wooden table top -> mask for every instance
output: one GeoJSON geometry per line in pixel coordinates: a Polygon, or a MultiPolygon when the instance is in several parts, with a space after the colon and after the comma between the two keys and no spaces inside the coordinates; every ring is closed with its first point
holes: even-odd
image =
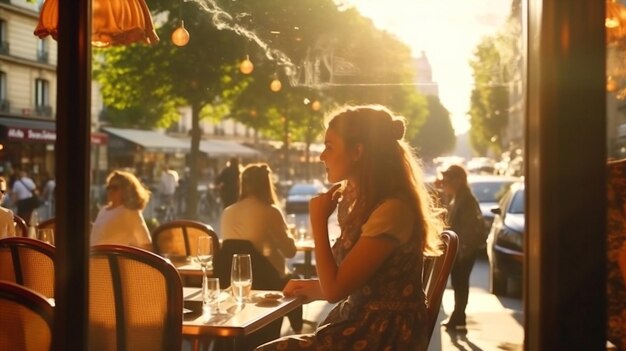
{"type": "MultiPolygon", "coordinates": [[[[220,305],[220,309],[227,312],[229,316],[211,318],[200,313],[189,313],[184,316],[182,332],[185,336],[235,337],[247,335],[282,317],[302,304],[304,300],[302,297],[282,297],[278,299],[268,299],[263,296],[268,293],[281,293],[276,291],[251,290],[251,301],[240,306],[236,304],[234,298],[227,292],[222,292],[223,296],[220,305]]],[[[184,287],[183,295],[186,301],[197,301],[201,307],[201,288],[190,288],[184,287]]]]}

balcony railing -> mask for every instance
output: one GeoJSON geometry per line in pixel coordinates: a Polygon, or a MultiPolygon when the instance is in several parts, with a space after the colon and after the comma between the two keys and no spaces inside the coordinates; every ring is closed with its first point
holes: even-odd
{"type": "Polygon", "coordinates": [[[5,99],[0,99],[0,111],[3,112],[9,112],[10,110],[10,104],[9,100],[5,99]]]}
{"type": "Polygon", "coordinates": [[[51,117],[52,115],[52,106],[48,105],[37,105],[35,109],[37,115],[47,117],[51,117]]]}
{"type": "Polygon", "coordinates": [[[49,59],[49,52],[46,50],[38,49],[37,52],[37,61],[44,63],[47,63],[49,59]]]}
{"type": "Polygon", "coordinates": [[[9,42],[7,41],[0,41],[0,54],[7,55],[9,54],[9,42]]]}

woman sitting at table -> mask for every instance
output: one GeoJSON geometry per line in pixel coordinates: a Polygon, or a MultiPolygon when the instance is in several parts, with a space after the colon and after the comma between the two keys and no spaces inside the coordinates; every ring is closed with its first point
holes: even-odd
{"type": "Polygon", "coordinates": [[[314,197],[310,202],[310,217],[315,246],[318,280],[291,280],[283,290],[287,296],[302,295],[307,301],[326,300],[337,304],[313,334],[288,336],[260,346],[257,350],[427,350],[429,339],[426,306],[421,276],[424,253],[439,254],[439,235],[443,226],[431,203],[418,161],[403,138],[405,131],[405,120],[381,106],[359,106],[342,109],[329,122],[325,137],[325,148],[320,157],[326,167],[328,182],[337,183],[326,193],[314,197]],[[328,234],[328,218],[334,211],[343,194],[339,207],[341,236],[331,249],[328,234]],[[341,193],[346,188],[350,189],[349,193],[341,193]]]}
{"type": "Polygon", "coordinates": [[[296,253],[296,248],[294,240],[289,233],[283,214],[279,208],[276,193],[271,178],[271,171],[268,165],[263,163],[247,165],[241,175],[241,189],[238,201],[224,210],[221,219],[221,230],[223,239],[241,239],[250,241],[258,252],[268,259],[283,278],[287,272],[286,258],[292,258],[296,253]]]}
{"type": "Polygon", "coordinates": [[[108,244],[117,244],[133,246],[148,250],[152,250],[151,238],[142,213],[150,198],[150,193],[132,173],[121,171],[114,171],[107,178],[106,192],[107,198],[107,203],[99,212],[92,226],[91,235],[91,245],[108,244]]]}
{"type": "Polygon", "coordinates": [[[6,236],[16,236],[16,231],[14,221],[14,215],[12,210],[1,206],[4,202],[5,195],[8,191],[7,187],[7,183],[4,177],[0,177],[0,238],[6,236]]]}
{"type": "MultiPolygon", "coordinates": [[[[281,289],[290,276],[286,265],[286,259],[295,256],[296,248],[294,240],[290,234],[284,217],[278,206],[278,202],[274,186],[271,180],[271,171],[268,165],[264,163],[246,165],[241,175],[239,200],[224,210],[222,215],[220,228],[224,242],[229,239],[237,239],[250,241],[258,253],[266,258],[276,270],[283,281],[274,289],[281,289]]],[[[281,322],[258,332],[246,340],[246,349],[256,346],[280,336],[281,322]]],[[[301,306],[288,314],[289,321],[294,331],[300,332],[303,324],[301,306]]]]}

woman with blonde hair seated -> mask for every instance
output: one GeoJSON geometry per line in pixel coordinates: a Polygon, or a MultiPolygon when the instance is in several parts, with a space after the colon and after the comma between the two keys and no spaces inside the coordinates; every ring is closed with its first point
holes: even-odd
{"type": "Polygon", "coordinates": [[[16,236],[16,231],[13,218],[14,216],[13,211],[1,205],[8,190],[7,187],[7,183],[4,177],[0,177],[0,238],[6,236],[16,236]]]}
{"type": "Polygon", "coordinates": [[[141,211],[146,207],[150,197],[150,193],[132,173],[121,171],[113,171],[107,178],[106,192],[107,196],[107,203],[99,212],[93,224],[91,234],[91,245],[106,244],[118,244],[138,247],[152,251],[151,237],[141,211]]]}

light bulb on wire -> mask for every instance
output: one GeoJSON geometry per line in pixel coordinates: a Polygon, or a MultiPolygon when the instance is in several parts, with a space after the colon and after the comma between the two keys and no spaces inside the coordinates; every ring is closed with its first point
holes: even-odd
{"type": "Polygon", "coordinates": [[[181,20],[181,25],[172,33],[171,38],[172,42],[177,46],[181,47],[186,45],[189,41],[190,39],[189,32],[185,29],[183,20],[181,20]]]}
{"type": "Polygon", "coordinates": [[[275,77],[274,78],[270,83],[270,90],[274,92],[278,92],[281,90],[282,86],[282,82],[275,77]]]}
{"type": "Polygon", "coordinates": [[[319,101],[316,100],[311,103],[311,109],[314,111],[319,111],[321,107],[321,105],[319,101]]]}
{"type": "Polygon", "coordinates": [[[239,68],[240,68],[241,73],[246,74],[250,74],[254,70],[254,66],[252,62],[250,60],[248,55],[246,55],[246,59],[242,61],[239,68]]]}

